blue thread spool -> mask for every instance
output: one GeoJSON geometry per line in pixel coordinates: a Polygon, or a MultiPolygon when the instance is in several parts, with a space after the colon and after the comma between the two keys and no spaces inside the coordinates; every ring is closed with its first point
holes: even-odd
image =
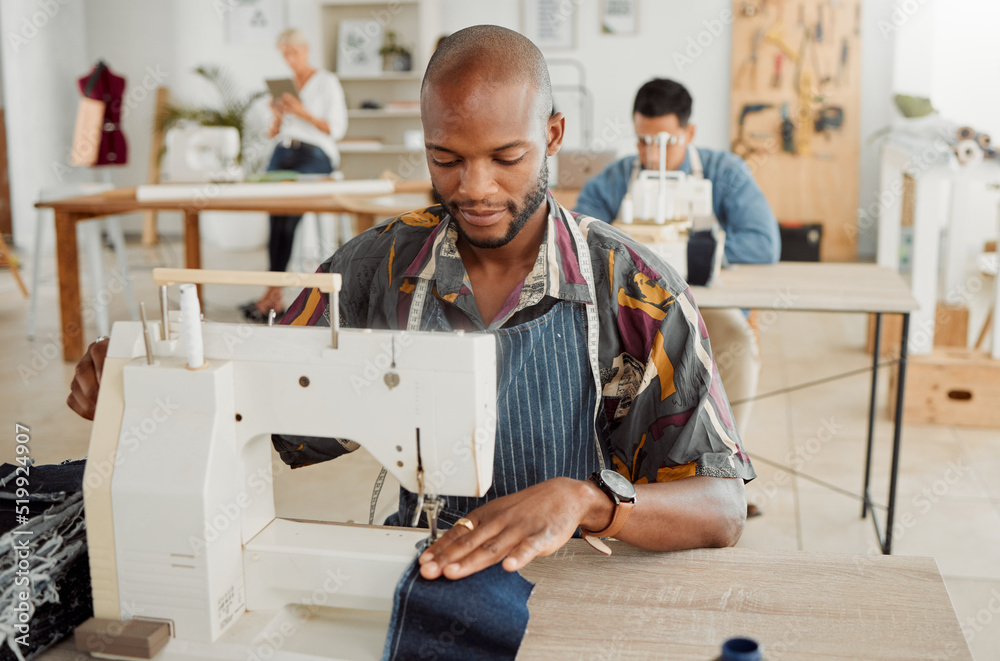
{"type": "Polygon", "coordinates": [[[754,640],[749,638],[737,638],[728,639],[722,646],[722,655],[719,661],[762,661],[760,645],[754,640]]]}

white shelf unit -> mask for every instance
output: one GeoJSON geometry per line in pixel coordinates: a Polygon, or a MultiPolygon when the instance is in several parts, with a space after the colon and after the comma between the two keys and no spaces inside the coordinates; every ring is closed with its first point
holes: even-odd
{"type": "Polygon", "coordinates": [[[404,179],[429,179],[422,150],[413,150],[404,146],[404,134],[408,131],[421,129],[419,109],[385,110],[384,105],[391,101],[418,101],[423,71],[440,34],[440,0],[396,0],[388,3],[383,0],[318,0],[322,39],[321,51],[324,66],[333,72],[337,72],[337,42],[340,21],[362,19],[378,21],[384,32],[395,31],[398,41],[412,50],[412,72],[387,71],[375,76],[339,76],[348,106],[348,138],[361,139],[371,138],[381,142],[380,147],[339,145],[342,156],[341,169],[347,179],[364,179],[378,177],[385,169],[404,179]],[[381,109],[362,109],[364,101],[373,101],[381,105],[381,109]]]}

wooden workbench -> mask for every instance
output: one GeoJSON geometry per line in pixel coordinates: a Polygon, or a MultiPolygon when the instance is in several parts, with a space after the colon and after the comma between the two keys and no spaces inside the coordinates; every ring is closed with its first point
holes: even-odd
{"type": "Polygon", "coordinates": [[[824,660],[972,659],[936,563],[932,558],[846,555],[842,554],[742,549],[707,549],[660,554],[644,552],[620,542],[611,542],[614,554],[605,558],[581,540],[573,540],[554,556],[534,560],[521,574],[537,584],[529,602],[530,622],[517,661],[560,659],[667,659],[709,661],[718,657],[723,641],[735,636],[751,637],[764,646],[764,659],[824,660]]]}
{"type": "MultiPolygon", "coordinates": [[[[972,658],[935,561],[931,558],[850,555],[808,552],[738,549],[706,549],[667,553],[645,552],[620,542],[610,542],[614,555],[603,557],[581,540],[572,540],[553,556],[536,559],[521,571],[524,577],[537,584],[529,601],[530,620],[518,657],[518,661],[549,661],[553,659],[667,659],[707,661],[717,658],[723,641],[733,636],[751,637],[763,645],[765,659],[823,660],[944,659],[963,661],[972,658]]],[[[70,638],[38,656],[40,661],[80,661],[87,657],[76,651],[70,638]]],[[[366,646],[371,659],[377,659],[380,648],[377,639],[366,646]]],[[[352,641],[339,640],[334,653],[346,654],[352,641]]]]}

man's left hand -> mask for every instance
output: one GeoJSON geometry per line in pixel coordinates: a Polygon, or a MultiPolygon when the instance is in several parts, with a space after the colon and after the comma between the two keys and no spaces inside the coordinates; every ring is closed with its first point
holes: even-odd
{"type": "Polygon", "coordinates": [[[441,576],[451,579],[460,579],[502,561],[504,570],[513,572],[523,567],[536,557],[552,555],[572,537],[578,526],[591,520],[611,520],[613,504],[593,483],[567,478],[554,478],[515,493],[494,500],[470,512],[466,518],[473,523],[473,530],[459,524],[446,532],[420,556],[421,574],[425,579],[435,579],[441,576]]]}

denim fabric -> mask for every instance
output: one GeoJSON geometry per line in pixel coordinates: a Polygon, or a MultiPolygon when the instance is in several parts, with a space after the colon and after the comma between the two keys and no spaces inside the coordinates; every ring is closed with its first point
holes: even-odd
{"type": "MultiPolygon", "coordinates": [[[[776,263],[780,256],[780,239],[778,223],[768,202],[745,162],[731,153],[698,148],[697,152],[703,164],[704,177],[712,182],[714,214],[726,232],[725,257],[731,263],[776,263]]],[[[585,184],[577,200],[574,211],[611,223],[617,218],[621,202],[627,193],[631,171],[638,156],[629,156],[614,163],[585,184]]],[[[679,170],[691,174],[690,158],[686,157],[679,170]]]]}
{"type": "MultiPolygon", "coordinates": [[[[317,174],[325,174],[333,171],[333,167],[329,158],[323,150],[313,145],[303,144],[295,148],[285,147],[279,144],[275,149],[270,160],[267,170],[293,170],[300,173],[317,174]]],[[[302,216],[271,215],[270,220],[270,233],[268,246],[270,271],[283,272],[286,268],[291,255],[295,230],[302,216]]]]}
{"type": "MultiPolygon", "coordinates": [[[[493,499],[510,494],[555,477],[567,477],[583,480],[600,468],[594,434],[595,386],[588,359],[584,309],[580,303],[561,301],[540,317],[519,325],[487,331],[495,336],[497,356],[497,423],[492,487],[484,498],[446,497],[439,519],[445,529],[467,513],[493,499]]],[[[388,525],[410,525],[418,496],[401,488],[398,515],[389,518],[388,525]]],[[[428,299],[430,330],[451,331],[437,299],[428,299]]],[[[610,465],[606,416],[600,415],[601,437],[605,464],[610,465]]],[[[420,526],[427,526],[426,519],[422,513],[420,526]]]]}
{"type": "Polygon", "coordinates": [[[515,658],[529,620],[527,604],[534,585],[515,572],[511,573],[496,565],[460,580],[426,580],[419,575],[419,565],[415,561],[404,574],[395,591],[393,610],[383,655],[383,661],[422,659],[437,661],[511,660],[515,658]]]}

